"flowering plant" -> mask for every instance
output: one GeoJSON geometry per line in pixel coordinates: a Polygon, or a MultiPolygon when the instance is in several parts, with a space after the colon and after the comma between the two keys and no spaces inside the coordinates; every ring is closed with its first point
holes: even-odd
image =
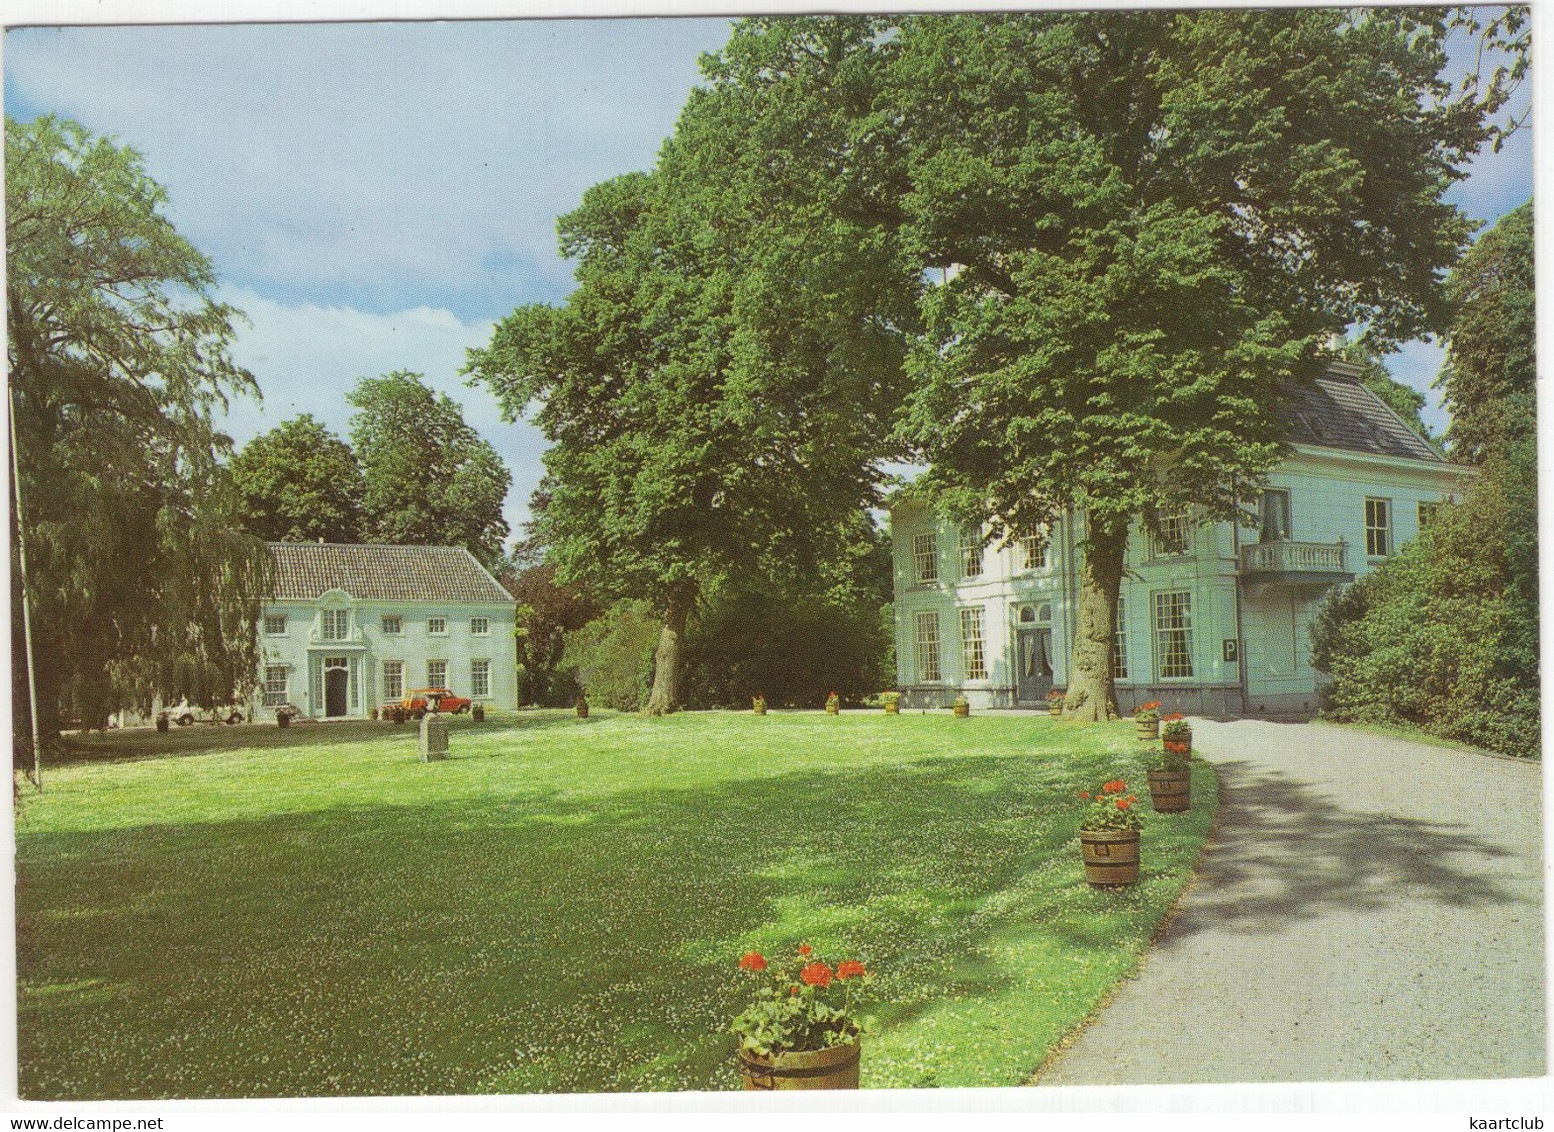
{"type": "Polygon", "coordinates": [[[886,704],[899,703],[901,693],[897,691],[888,691],[882,693],[880,697],[882,703],[886,704]]]}
{"type": "Polygon", "coordinates": [[[764,709],[766,706],[764,695],[758,695],[752,697],[752,709],[757,710],[764,709]]]}
{"type": "Polygon", "coordinates": [[[1142,829],[1142,820],[1133,807],[1137,800],[1135,796],[1127,792],[1126,782],[1119,779],[1107,782],[1093,795],[1087,791],[1081,791],[1078,795],[1080,799],[1091,802],[1089,809],[1082,819],[1080,829],[1088,831],[1117,831],[1142,829]]]}
{"type": "Polygon", "coordinates": [[[828,694],[826,703],[828,707],[833,706],[839,706],[839,696],[834,690],[828,694]]]}
{"type": "Polygon", "coordinates": [[[732,1031],[740,1040],[740,1049],[764,1056],[793,1052],[817,1051],[855,1042],[863,1030],[862,1020],[855,1014],[852,1000],[855,986],[868,981],[871,973],[857,960],[842,960],[834,969],[817,956],[809,945],[802,945],[793,961],[768,961],[760,952],[750,951],[739,960],[739,969],[761,975],[766,982],[755,990],[755,1000],[733,1020],[732,1031]]]}
{"type": "Polygon", "coordinates": [[[1160,719],[1159,710],[1162,704],[1156,700],[1139,705],[1135,710],[1135,720],[1146,722],[1160,719]]]}
{"type": "Polygon", "coordinates": [[[1147,770],[1156,771],[1181,772],[1190,769],[1190,752],[1187,744],[1164,742],[1162,750],[1152,752],[1147,765],[1147,770]]]}
{"type": "Polygon", "coordinates": [[[1066,694],[1063,690],[1053,689],[1048,692],[1047,699],[1049,704],[1056,703],[1060,703],[1066,698],[1066,694]]]}
{"type": "Polygon", "coordinates": [[[1183,755],[1190,754],[1191,738],[1191,728],[1183,716],[1178,713],[1166,717],[1161,733],[1163,746],[1168,753],[1183,755]]]}
{"type": "Polygon", "coordinates": [[[953,702],[955,706],[968,706],[969,702],[964,694],[965,693],[960,693],[953,702]]]}

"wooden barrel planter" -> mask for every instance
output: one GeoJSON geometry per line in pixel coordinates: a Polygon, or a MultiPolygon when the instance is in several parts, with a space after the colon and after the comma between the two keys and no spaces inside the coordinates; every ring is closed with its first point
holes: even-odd
{"type": "Polygon", "coordinates": [[[1150,720],[1136,720],[1136,728],[1137,736],[1140,741],[1155,741],[1159,739],[1159,718],[1150,720]]]}
{"type": "Polygon", "coordinates": [[[765,704],[754,705],[752,709],[754,715],[763,715],[767,714],[767,708],[765,704]]]}
{"type": "Polygon", "coordinates": [[[1190,792],[1191,774],[1190,770],[1176,771],[1150,771],[1147,776],[1152,808],[1159,813],[1178,813],[1190,810],[1190,792]]]}
{"type": "Polygon", "coordinates": [[[899,702],[887,702],[883,705],[885,714],[900,714],[900,709],[899,702]]]}
{"type": "Polygon", "coordinates": [[[1063,707],[1063,701],[1058,700],[1054,701],[1049,701],[1049,713],[1052,719],[1057,719],[1061,718],[1063,707]]]}
{"type": "Polygon", "coordinates": [[[839,704],[828,702],[825,707],[826,712],[829,714],[835,715],[839,714],[839,704]]]}
{"type": "Polygon", "coordinates": [[[478,704],[473,705],[471,711],[473,722],[484,722],[485,718],[485,709],[484,704],[478,704]]]}
{"type": "Polygon", "coordinates": [[[589,717],[589,705],[587,701],[579,698],[576,702],[575,709],[577,717],[581,719],[585,719],[589,717]]]}
{"type": "Polygon", "coordinates": [[[1140,833],[1134,830],[1118,830],[1096,831],[1082,829],[1079,834],[1087,883],[1097,887],[1117,887],[1136,883],[1139,875],[1140,845],[1140,833]]]}
{"type": "Polygon", "coordinates": [[[970,709],[969,704],[958,703],[952,705],[953,714],[957,717],[968,717],[970,709]]]}
{"type": "Polygon", "coordinates": [[[748,1051],[739,1051],[739,1067],[745,1090],[786,1090],[859,1089],[861,1043],[855,1042],[818,1051],[792,1052],[764,1056],[748,1051]]]}

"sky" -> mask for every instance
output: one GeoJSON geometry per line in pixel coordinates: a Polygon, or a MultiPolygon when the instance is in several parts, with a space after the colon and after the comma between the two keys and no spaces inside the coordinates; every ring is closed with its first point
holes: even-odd
{"type": "MultiPolygon", "coordinates": [[[[698,77],[697,57],[727,40],[727,19],[641,19],[12,29],[3,41],[6,114],[26,122],[42,112],[66,116],[141,151],[150,175],[167,188],[171,222],[218,267],[221,297],[246,313],[233,354],[256,375],[264,401],[236,401],[224,424],[238,444],[305,410],[344,436],[351,412],[344,396],[360,377],[411,369],[464,406],[466,419],[493,443],[514,475],[505,515],[516,533],[540,474],[544,440],[531,424],[502,422],[494,397],[459,377],[465,349],[488,342],[493,324],[519,304],[561,301],[571,288],[571,269],[556,250],[555,223],[594,182],[650,166],[698,77]]],[[[1491,223],[1532,195],[1531,129],[1514,134],[1500,154],[1482,154],[1448,197],[1476,219],[1491,223]]],[[[1387,361],[1395,376],[1428,394],[1427,422],[1439,432],[1447,421],[1430,386],[1443,359],[1439,345],[1415,342],[1387,361]]]]}

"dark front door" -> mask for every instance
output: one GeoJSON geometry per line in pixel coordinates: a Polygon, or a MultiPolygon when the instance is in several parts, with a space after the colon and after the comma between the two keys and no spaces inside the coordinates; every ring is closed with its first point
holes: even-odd
{"type": "Polygon", "coordinates": [[[1050,658],[1051,648],[1051,628],[1021,628],[1017,634],[1017,673],[1018,699],[1023,702],[1038,702],[1044,700],[1053,685],[1053,671],[1050,658]]]}
{"type": "Polygon", "coordinates": [[[345,716],[347,710],[348,672],[344,669],[334,668],[325,670],[325,717],[345,716]]]}

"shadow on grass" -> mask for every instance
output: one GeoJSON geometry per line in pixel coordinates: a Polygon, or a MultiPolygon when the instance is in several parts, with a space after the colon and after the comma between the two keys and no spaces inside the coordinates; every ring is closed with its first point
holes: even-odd
{"type": "Polygon", "coordinates": [[[1446,824],[1346,809],[1342,804],[1281,774],[1255,770],[1245,761],[1217,764],[1229,787],[1214,845],[1202,871],[1191,914],[1178,919],[1172,929],[1173,939],[1210,927],[1255,934],[1278,930],[1291,922],[1319,917],[1334,909],[1361,910],[1381,908],[1400,899],[1448,908],[1474,908],[1527,902],[1499,879],[1509,851],[1446,824]]]}
{"type": "MultiPolygon", "coordinates": [[[[346,720],[314,723],[298,723],[284,729],[272,724],[217,725],[199,724],[158,733],[153,727],[87,734],[60,735],[48,752],[44,768],[45,776],[51,764],[65,766],[89,763],[112,763],[236,751],[322,747],[401,738],[413,742],[418,728],[413,720],[398,725],[385,721],[346,720]]],[[[477,723],[466,715],[447,717],[455,734],[486,735],[583,725],[572,713],[557,710],[499,714],[477,723]]]]}
{"type": "MultiPolygon", "coordinates": [[[[733,1088],[728,1025],[751,989],[731,961],[750,946],[778,955],[807,938],[834,960],[853,953],[882,973],[872,996],[887,1027],[948,996],[996,996],[1009,981],[987,946],[994,933],[1029,929],[1008,894],[1037,863],[1073,856],[1072,783],[1035,782],[1024,757],[968,757],[747,780],[694,790],[649,790],[586,800],[557,794],[272,816],[263,820],[30,835],[19,852],[20,1083],[23,1096],[42,1098],[252,1096],[733,1088]]],[[[1079,884],[1076,859],[1041,899],[1079,884]]]]}

